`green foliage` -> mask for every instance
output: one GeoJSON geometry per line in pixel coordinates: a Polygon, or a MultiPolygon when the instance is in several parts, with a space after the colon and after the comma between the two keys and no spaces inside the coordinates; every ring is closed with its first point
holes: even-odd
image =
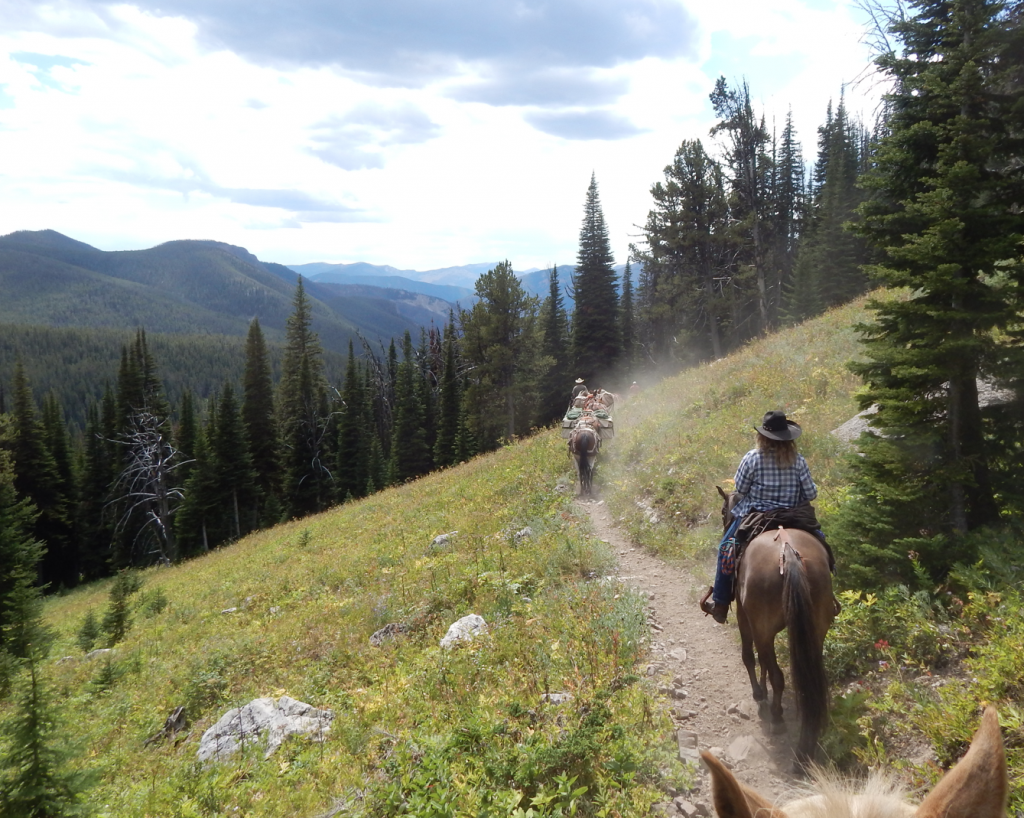
{"type": "Polygon", "coordinates": [[[100,625],[92,609],[89,609],[86,614],[78,631],[77,636],[77,644],[83,652],[90,652],[96,645],[102,632],[100,625]]]}
{"type": "Polygon", "coordinates": [[[553,361],[541,355],[542,329],[538,323],[539,301],[524,290],[509,262],[504,261],[478,279],[475,290],[480,300],[472,308],[461,312],[462,337],[461,344],[462,357],[472,366],[472,372],[465,394],[467,421],[483,448],[492,448],[502,439],[508,440],[528,432],[535,418],[540,380],[553,361]]]}
{"type": "Polygon", "coordinates": [[[0,768],[0,815],[4,818],[69,818],[87,813],[82,796],[87,784],[85,777],[68,763],[67,736],[60,734],[58,717],[50,698],[53,694],[44,684],[35,661],[30,659],[14,709],[2,726],[6,740],[0,768]]]}
{"type": "Polygon", "coordinates": [[[929,593],[922,591],[913,594],[904,586],[893,586],[877,594],[851,590],[840,592],[838,596],[843,608],[826,637],[825,654],[828,676],[835,682],[869,673],[881,665],[925,670],[944,666],[961,652],[965,635],[962,628],[929,593]]]}
{"type": "Polygon", "coordinates": [[[621,328],[619,312],[619,295],[607,228],[599,198],[596,177],[593,173],[586,196],[573,282],[575,301],[572,323],[572,356],[574,372],[593,388],[605,386],[603,381],[616,373],[622,350],[621,328]]]}
{"type": "Polygon", "coordinates": [[[964,535],[1018,510],[995,488],[993,464],[1018,460],[1022,430],[1016,422],[1000,430],[979,401],[978,379],[995,376],[1019,381],[1022,349],[1018,336],[1022,303],[1020,252],[1024,236],[1016,203],[1020,198],[1020,113],[1024,96],[1017,61],[1006,57],[1013,37],[1020,41],[1021,21],[1000,2],[944,3],[920,0],[893,27],[896,45],[875,61],[892,81],[885,132],[864,183],[871,195],[861,207],[857,231],[882,254],[871,275],[890,288],[907,288],[908,297],[872,303],[876,320],[860,327],[868,360],[852,366],[867,384],[860,397],[862,407],[878,405],[871,424],[887,441],[868,445],[854,475],[853,500],[868,499],[870,515],[851,518],[842,539],[885,551],[891,539],[918,536],[933,543],[944,534],[943,556],[930,572],[941,577],[956,562],[974,559],[964,535]]]}
{"type": "MultiPolygon", "coordinates": [[[[0,694],[5,693],[11,680],[11,674],[16,666],[12,659],[26,659],[45,642],[46,636],[40,624],[40,591],[37,585],[38,567],[43,551],[41,544],[32,537],[32,526],[36,516],[35,510],[28,501],[20,498],[15,490],[15,477],[10,455],[4,448],[0,448],[0,694]]],[[[9,433],[5,416],[0,415],[0,445],[7,441],[9,433]]]]}
{"type": "Polygon", "coordinates": [[[747,330],[729,323],[731,290],[722,284],[735,270],[735,249],[729,233],[730,216],[723,167],[706,153],[700,140],[684,140],[664,172],[665,179],[650,188],[654,203],[645,223],[643,244],[631,249],[643,267],[639,296],[644,339],[649,355],[664,365],[674,362],[676,367],[708,358],[717,358],[749,336],[747,330]]]}
{"type": "Polygon", "coordinates": [[[143,582],[141,575],[132,571],[125,570],[118,573],[113,582],[110,589],[108,606],[104,613],[100,627],[101,631],[107,636],[108,645],[112,646],[122,641],[125,637],[131,625],[131,597],[141,589],[143,582]]]}
{"type": "MultiPolygon", "coordinates": [[[[662,775],[657,766],[668,763],[666,748],[645,747],[620,723],[626,707],[637,704],[637,690],[628,682],[611,689],[597,690],[590,700],[527,709],[513,700],[481,720],[470,716],[445,736],[424,737],[389,748],[381,769],[386,778],[368,792],[368,814],[379,816],[406,815],[452,816],[470,813],[489,816],[593,816],[615,814],[616,809],[631,811],[641,805],[629,802],[628,793],[639,783],[657,781],[662,775]]],[[[683,784],[691,779],[678,762],[674,763],[674,783],[683,784]]]]}

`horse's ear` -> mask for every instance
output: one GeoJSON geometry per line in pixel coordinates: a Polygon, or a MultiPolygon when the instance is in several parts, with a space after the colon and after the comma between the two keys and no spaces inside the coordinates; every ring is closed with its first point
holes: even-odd
{"type": "Polygon", "coordinates": [[[721,487],[716,485],[716,488],[718,492],[723,499],[724,500],[728,501],[729,497],[728,493],[725,492],[721,487]]]}
{"type": "Polygon", "coordinates": [[[947,773],[925,799],[917,811],[917,818],[1005,818],[1008,787],[1005,753],[996,710],[991,706],[986,709],[980,725],[964,758],[947,773]]]}
{"type": "Polygon", "coordinates": [[[700,755],[711,772],[713,801],[718,818],[786,818],[785,812],[773,807],[769,801],[754,791],[742,785],[720,761],[708,752],[704,752],[700,755]]]}

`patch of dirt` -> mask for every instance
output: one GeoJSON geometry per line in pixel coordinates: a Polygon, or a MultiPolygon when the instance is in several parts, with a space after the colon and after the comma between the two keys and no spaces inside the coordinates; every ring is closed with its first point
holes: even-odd
{"type": "MultiPolygon", "coordinates": [[[[699,752],[708,750],[728,764],[742,783],[755,789],[772,802],[790,800],[803,781],[791,774],[799,724],[788,677],[784,703],[787,731],[773,735],[769,721],[761,721],[741,655],[733,610],[727,625],[719,625],[700,611],[698,603],[707,582],[646,552],[640,543],[631,542],[615,523],[605,503],[596,497],[577,501],[589,515],[598,538],[611,545],[618,560],[618,580],[647,594],[652,633],[650,664],[646,670],[669,703],[677,729],[681,757],[696,759],[699,752]]],[[[680,794],[676,801],[688,801],[680,808],[696,807],[696,814],[712,815],[709,775],[703,765],[698,763],[698,789],[680,794]]],[[[678,814],[675,805],[665,805],[665,814],[678,814]]]]}

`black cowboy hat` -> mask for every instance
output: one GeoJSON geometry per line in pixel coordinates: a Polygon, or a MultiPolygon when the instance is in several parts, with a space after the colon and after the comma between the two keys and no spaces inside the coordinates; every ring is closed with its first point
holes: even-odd
{"type": "Polygon", "coordinates": [[[770,439],[782,441],[795,440],[802,432],[801,427],[793,421],[787,419],[785,413],[779,410],[771,410],[764,415],[761,426],[755,428],[758,433],[770,439]]]}

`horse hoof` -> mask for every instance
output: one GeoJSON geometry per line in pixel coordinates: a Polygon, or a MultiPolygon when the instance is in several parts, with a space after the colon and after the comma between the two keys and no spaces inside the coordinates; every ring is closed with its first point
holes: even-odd
{"type": "Polygon", "coordinates": [[[786,733],[788,728],[784,720],[773,720],[771,727],[772,733],[776,735],[780,735],[786,733]]]}
{"type": "Polygon", "coordinates": [[[758,712],[759,718],[763,721],[768,721],[770,717],[770,707],[766,699],[761,699],[758,704],[758,712]]]}

